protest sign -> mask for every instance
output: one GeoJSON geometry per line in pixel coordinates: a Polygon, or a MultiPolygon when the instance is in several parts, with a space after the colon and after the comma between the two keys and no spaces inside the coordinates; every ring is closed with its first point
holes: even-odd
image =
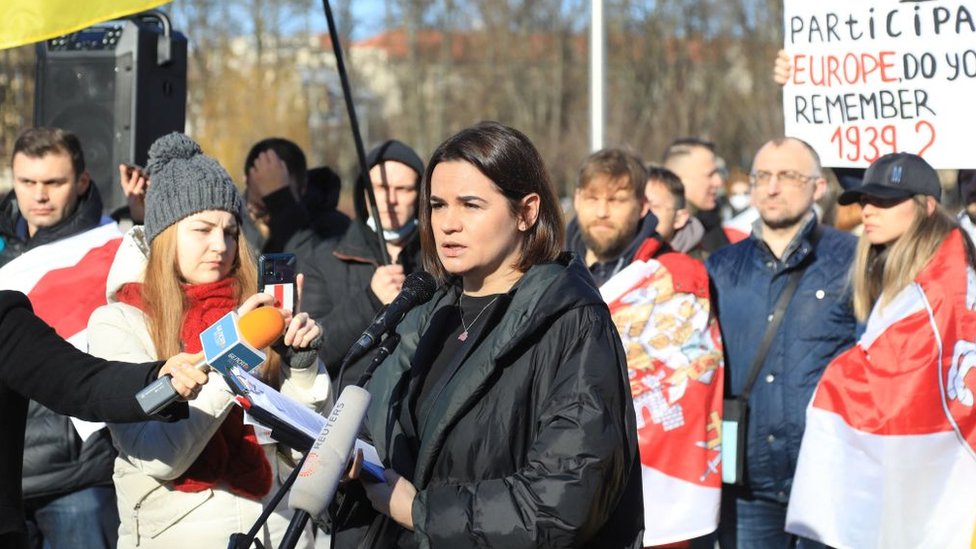
{"type": "Polygon", "coordinates": [[[976,168],[976,155],[971,150],[976,121],[976,9],[971,1],[952,0],[898,1],[784,0],[785,47],[793,66],[793,76],[784,88],[784,113],[786,134],[807,141],[818,151],[825,166],[864,167],[880,156],[892,152],[908,152],[920,155],[936,168],[976,168]]]}

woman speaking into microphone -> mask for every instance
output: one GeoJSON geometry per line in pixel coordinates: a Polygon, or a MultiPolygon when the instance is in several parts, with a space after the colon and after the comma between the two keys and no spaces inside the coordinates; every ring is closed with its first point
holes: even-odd
{"type": "Polygon", "coordinates": [[[403,339],[396,350],[379,368],[368,387],[373,397],[366,424],[386,468],[387,484],[362,481],[375,513],[355,513],[355,489],[350,489],[338,515],[338,547],[639,547],[643,516],[635,426],[624,353],[607,308],[581,262],[561,252],[563,225],[558,201],[539,152],[522,132],[488,121],[452,136],[434,152],[424,178],[419,204],[424,266],[444,283],[428,303],[411,312],[397,330],[403,339]]]}

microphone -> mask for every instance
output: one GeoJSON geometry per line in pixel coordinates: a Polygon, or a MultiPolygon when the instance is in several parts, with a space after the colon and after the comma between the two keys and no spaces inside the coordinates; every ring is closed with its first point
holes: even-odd
{"type": "MultiPolygon", "coordinates": [[[[260,307],[249,312],[238,319],[237,311],[231,311],[201,333],[200,337],[205,357],[192,367],[201,370],[208,366],[226,375],[231,367],[236,366],[248,371],[264,362],[266,355],[260,350],[272,344],[284,331],[284,320],[279,311],[272,307],[260,307]]],[[[172,376],[166,375],[156,380],[136,394],[136,398],[144,412],[151,416],[180,398],[172,384],[172,376]]]]}
{"type": "Polygon", "coordinates": [[[343,364],[348,364],[360,358],[368,352],[378,343],[382,336],[396,327],[411,309],[430,300],[436,288],[436,281],[432,275],[424,271],[418,271],[407,276],[400,292],[392,302],[375,317],[372,323],[349,350],[343,360],[343,364]]]}
{"type": "Polygon", "coordinates": [[[348,386],[342,392],[327,418],[327,423],[320,432],[305,458],[289,497],[289,507],[296,511],[279,548],[293,548],[297,542],[305,523],[311,517],[318,516],[325,512],[337,489],[339,482],[347,468],[349,459],[370,401],[370,393],[361,387],[348,386]]]}

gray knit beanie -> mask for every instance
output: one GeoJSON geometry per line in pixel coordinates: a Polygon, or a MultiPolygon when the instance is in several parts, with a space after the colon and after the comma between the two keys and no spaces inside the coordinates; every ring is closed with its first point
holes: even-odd
{"type": "Polygon", "coordinates": [[[243,201],[227,171],[214,159],[204,155],[199,145],[184,134],[174,132],[157,139],[150,148],[147,166],[150,182],[146,196],[145,213],[145,236],[148,244],[166,228],[188,216],[207,210],[221,210],[234,214],[240,223],[243,201]]]}

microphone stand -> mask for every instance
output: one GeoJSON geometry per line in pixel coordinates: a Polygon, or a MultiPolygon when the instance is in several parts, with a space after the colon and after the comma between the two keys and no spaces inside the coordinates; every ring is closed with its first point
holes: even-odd
{"type": "Polygon", "coordinates": [[[298,542],[311,515],[304,510],[296,509],[279,546],[279,549],[294,549],[298,542]]]}
{"type": "Polygon", "coordinates": [[[394,331],[385,338],[377,350],[370,364],[356,383],[357,387],[365,387],[366,383],[370,380],[374,372],[383,361],[393,352],[400,342],[400,335],[394,331]]]}
{"type": "MultiPolygon", "coordinates": [[[[294,469],[268,503],[250,530],[246,534],[234,533],[230,537],[227,549],[249,549],[253,543],[260,549],[265,549],[260,540],[256,539],[261,528],[266,522],[296,480],[308,454],[306,454],[296,465],[294,469]]],[[[305,515],[304,519],[298,529],[299,533],[304,529],[304,525],[308,518],[308,514],[303,511],[297,511],[290,522],[285,537],[292,529],[292,525],[301,514],[305,515]]]]}
{"type": "MultiPolygon", "coordinates": [[[[261,526],[265,523],[294,483],[308,455],[307,451],[295,468],[281,486],[278,491],[268,503],[252,527],[246,534],[236,533],[230,537],[228,549],[250,549],[252,544],[256,544],[259,549],[264,549],[263,544],[256,538],[261,526]]],[[[359,387],[364,387],[368,382],[379,365],[393,352],[400,342],[400,336],[393,330],[381,343],[365,372],[355,384],[359,387]]],[[[281,548],[294,547],[304,530],[310,516],[306,511],[296,510],[282,539],[281,548]]],[[[337,382],[341,383],[341,377],[347,361],[343,361],[337,382]]]]}

